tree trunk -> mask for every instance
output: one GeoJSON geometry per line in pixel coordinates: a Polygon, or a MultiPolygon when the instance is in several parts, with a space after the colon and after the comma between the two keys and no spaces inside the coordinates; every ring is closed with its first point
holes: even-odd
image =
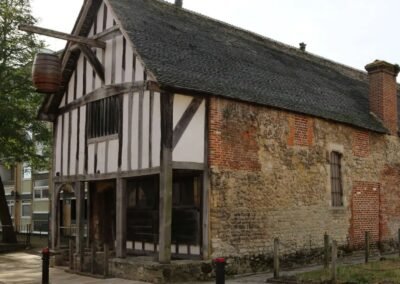
{"type": "Polygon", "coordinates": [[[15,231],[13,227],[12,221],[9,210],[8,209],[7,201],[6,199],[4,186],[0,175],[0,219],[2,227],[2,241],[5,243],[17,243],[17,240],[15,231]]]}

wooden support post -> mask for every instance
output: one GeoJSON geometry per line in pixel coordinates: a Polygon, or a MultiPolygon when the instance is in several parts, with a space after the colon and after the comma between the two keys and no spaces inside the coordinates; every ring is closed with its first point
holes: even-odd
{"type": "Polygon", "coordinates": [[[92,242],[91,251],[91,271],[90,269],[91,274],[94,274],[95,273],[96,257],[96,246],[94,241],[92,242]]]}
{"type": "Polygon", "coordinates": [[[116,256],[119,258],[126,258],[126,242],[127,236],[126,238],[127,230],[127,210],[126,212],[127,205],[126,182],[127,181],[123,179],[119,178],[117,179],[116,206],[116,256]]]}
{"type": "Polygon", "coordinates": [[[58,202],[59,200],[59,190],[58,186],[55,182],[53,185],[53,193],[51,197],[51,216],[50,220],[51,240],[51,248],[54,250],[57,246],[58,232],[59,210],[58,202]]]}
{"type": "Polygon", "coordinates": [[[274,266],[274,279],[279,279],[279,260],[279,240],[280,239],[276,238],[274,240],[274,260],[273,258],[274,266]]]}
{"type": "Polygon", "coordinates": [[[398,243],[399,257],[400,255],[400,227],[398,230],[398,243]]]}
{"type": "Polygon", "coordinates": [[[84,251],[84,206],[85,190],[84,183],[82,182],[76,182],[75,184],[76,206],[76,224],[77,228],[76,239],[76,251],[79,256],[80,262],[79,262],[81,267],[82,266],[82,262],[84,251]]]}
{"type": "Polygon", "coordinates": [[[333,284],[337,283],[337,243],[336,241],[332,241],[332,279],[331,279],[333,284]]]}
{"type": "Polygon", "coordinates": [[[72,239],[70,239],[69,242],[69,268],[71,271],[74,270],[73,260],[74,258],[74,244],[72,239]]]}
{"type": "Polygon", "coordinates": [[[161,140],[160,163],[160,209],[159,232],[159,263],[166,264],[170,263],[171,257],[171,235],[172,213],[172,188],[173,184],[172,180],[173,176],[172,163],[173,130],[173,95],[166,92],[161,92],[161,102],[160,106],[161,110],[161,140]]]}
{"type": "Polygon", "coordinates": [[[326,270],[329,266],[329,236],[326,232],[324,235],[324,268],[326,268],[326,270]]]}
{"type": "Polygon", "coordinates": [[[365,263],[368,263],[369,259],[370,249],[370,236],[368,231],[366,231],[365,234],[365,263]]]}
{"type": "Polygon", "coordinates": [[[107,277],[109,273],[108,271],[109,269],[108,270],[109,250],[109,246],[106,242],[104,245],[104,267],[103,276],[106,277],[107,277]]]}

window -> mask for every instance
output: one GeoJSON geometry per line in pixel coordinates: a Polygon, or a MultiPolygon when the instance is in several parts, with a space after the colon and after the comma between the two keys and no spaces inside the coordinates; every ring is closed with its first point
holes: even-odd
{"type": "Polygon", "coordinates": [[[22,201],[21,206],[21,217],[26,217],[24,218],[31,217],[31,203],[26,201],[22,201]]]}
{"type": "Polygon", "coordinates": [[[27,166],[24,166],[23,169],[23,179],[31,179],[31,167],[27,166]]]}
{"type": "Polygon", "coordinates": [[[34,189],[34,199],[48,199],[49,195],[49,193],[48,186],[36,186],[34,189]]]}
{"type": "Polygon", "coordinates": [[[338,207],[343,206],[343,191],[342,186],[341,165],[341,153],[337,152],[331,152],[330,157],[331,179],[331,184],[332,206],[334,207],[338,207]]]}
{"type": "Polygon", "coordinates": [[[87,116],[88,118],[88,125],[87,129],[88,133],[88,138],[94,138],[116,134],[118,133],[119,126],[120,106],[120,101],[118,96],[113,96],[97,101],[88,104],[87,116]]]}

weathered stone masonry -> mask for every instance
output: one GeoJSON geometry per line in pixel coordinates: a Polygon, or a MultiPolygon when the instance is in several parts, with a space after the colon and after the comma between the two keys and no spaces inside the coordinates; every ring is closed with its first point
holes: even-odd
{"type": "Polygon", "coordinates": [[[271,252],[274,237],[280,237],[285,252],[291,252],[303,248],[311,243],[314,247],[322,244],[325,231],[342,244],[360,245],[365,230],[369,230],[374,240],[386,240],[395,237],[400,224],[400,197],[399,180],[400,142],[398,137],[360,130],[349,126],[307,116],[298,115],[275,109],[214,97],[210,101],[209,122],[211,186],[210,223],[212,252],[213,256],[227,256],[252,255],[271,252]],[[344,197],[344,206],[339,208],[331,206],[330,171],[329,155],[331,151],[342,152],[342,173],[344,197]]]}

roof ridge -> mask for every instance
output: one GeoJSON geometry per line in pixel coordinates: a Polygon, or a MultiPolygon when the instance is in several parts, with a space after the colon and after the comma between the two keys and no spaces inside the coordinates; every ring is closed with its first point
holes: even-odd
{"type": "MultiPolygon", "coordinates": [[[[307,51],[302,51],[297,47],[276,40],[266,36],[253,31],[248,30],[209,16],[200,13],[183,7],[175,8],[183,11],[205,19],[209,20],[233,30],[238,31],[259,40],[272,44],[269,46],[281,52],[283,47],[286,54],[297,56],[312,62],[320,64],[333,69],[338,72],[357,80],[364,81],[368,80],[368,76],[367,72],[333,60],[307,51]]],[[[154,0],[160,3],[172,7],[176,5],[165,0],[154,0]]],[[[399,91],[400,89],[400,83],[399,85],[399,91]]]]}

